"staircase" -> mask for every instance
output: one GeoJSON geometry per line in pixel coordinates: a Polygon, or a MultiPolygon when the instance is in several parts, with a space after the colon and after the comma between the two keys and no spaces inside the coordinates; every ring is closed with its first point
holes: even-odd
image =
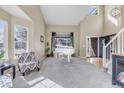
{"type": "Polygon", "coordinates": [[[124,28],[122,28],[106,45],[104,43],[103,46],[103,67],[107,69],[108,73],[112,73],[112,54],[116,54],[120,55],[124,54],[124,28]]]}

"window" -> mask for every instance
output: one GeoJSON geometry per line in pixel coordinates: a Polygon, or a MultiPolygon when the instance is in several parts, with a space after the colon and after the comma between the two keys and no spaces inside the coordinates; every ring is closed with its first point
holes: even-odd
{"type": "Polygon", "coordinates": [[[57,45],[68,46],[72,46],[72,41],[71,37],[56,37],[55,40],[55,44],[57,45]]]}
{"type": "Polygon", "coordinates": [[[6,22],[2,20],[0,20],[0,54],[2,59],[7,59],[8,57],[7,58],[8,53],[7,46],[8,48],[7,43],[7,27],[8,27],[6,22]]]}
{"type": "Polygon", "coordinates": [[[54,39],[54,43],[55,45],[54,46],[56,47],[60,45],[63,46],[73,46],[73,35],[72,37],[71,33],[57,33],[54,39]]]}
{"type": "Polygon", "coordinates": [[[27,27],[23,27],[23,26],[16,25],[14,31],[14,52],[15,56],[19,56],[21,53],[28,52],[28,32],[29,34],[28,30],[29,31],[27,27]]]}
{"type": "Polygon", "coordinates": [[[90,7],[88,11],[89,13],[89,15],[99,15],[100,14],[99,7],[95,6],[91,6],[93,7],[90,7]]]}

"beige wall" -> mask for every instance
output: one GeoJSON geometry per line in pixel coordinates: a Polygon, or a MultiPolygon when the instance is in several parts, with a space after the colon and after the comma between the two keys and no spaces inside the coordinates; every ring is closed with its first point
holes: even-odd
{"type": "Polygon", "coordinates": [[[121,28],[123,28],[124,26],[124,5],[122,5],[122,12],[121,23],[121,28]]]}
{"type": "Polygon", "coordinates": [[[8,55],[9,59],[8,62],[9,62],[17,64],[17,60],[14,59],[14,40],[13,42],[14,37],[13,39],[14,33],[13,34],[14,30],[14,26],[16,25],[20,25],[26,27],[30,28],[29,29],[29,51],[35,51],[36,54],[40,61],[41,60],[45,57],[45,42],[43,43],[40,42],[40,35],[46,36],[45,35],[45,24],[42,16],[41,11],[39,6],[22,6],[20,7],[24,9],[23,10],[27,13],[30,18],[31,16],[32,21],[27,20],[20,18],[10,15],[4,11],[5,10],[0,9],[0,19],[3,20],[7,21],[8,23],[8,35],[6,39],[7,39],[8,49],[8,55]],[[30,10],[32,11],[29,11],[30,10]]]}
{"type": "Polygon", "coordinates": [[[31,21],[30,21],[12,16],[7,13],[1,9],[0,10],[0,19],[2,19],[8,22],[8,36],[7,38],[9,47],[8,45],[9,60],[10,59],[14,60],[13,59],[13,32],[14,24],[21,25],[29,28],[30,32],[29,43],[29,50],[31,51],[35,51],[38,57],[38,58],[42,60],[45,56],[45,42],[43,43],[40,42],[40,35],[46,36],[46,42],[49,42],[50,45],[48,46],[51,46],[51,32],[63,32],[61,33],[70,32],[74,32],[74,44],[76,51],[76,55],[78,55],[78,54],[82,57],[84,57],[86,52],[86,36],[98,36],[111,34],[116,33],[120,30],[119,29],[123,27],[124,25],[124,5],[122,8],[122,15],[120,19],[118,20],[118,24],[117,26],[112,23],[108,17],[108,14],[110,14],[110,10],[114,7],[112,6],[101,6],[101,14],[98,16],[88,16],[83,20],[81,22],[79,26],[65,26],[47,25],[46,27],[42,13],[41,9],[40,11],[40,6],[30,5],[24,5],[22,6],[18,6],[33,20],[31,21]]]}
{"type": "MultiPolygon", "coordinates": [[[[13,39],[14,35],[14,26],[16,25],[20,25],[26,27],[28,27],[30,32],[29,33],[29,39],[33,37],[32,34],[33,34],[32,31],[33,30],[32,27],[32,22],[31,21],[16,17],[9,14],[4,11],[5,10],[0,9],[0,19],[6,21],[8,24],[8,30],[6,34],[6,40],[5,38],[7,45],[6,44],[7,48],[6,54],[7,52],[8,54],[8,61],[9,63],[13,63],[17,64],[16,60],[14,58],[14,37],[13,39]]],[[[31,46],[32,42],[30,39],[29,44],[29,51],[33,50],[32,49],[32,44],[31,46]]]]}
{"type": "Polygon", "coordinates": [[[33,44],[32,48],[33,47],[35,48],[33,49],[35,52],[38,58],[38,59],[42,60],[45,56],[45,42],[41,43],[40,40],[40,36],[43,35],[45,39],[45,24],[42,14],[40,7],[41,6],[33,5],[22,5],[20,6],[19,7],[32,19],[33,23],[33,37],[31,39],[33,44]]]}
{"type": "MultiPolygon", "coordinates": [[[[80,36],[80,57],[85,57],[86,55],[86,36],[101,36],[103,31],[103,11],[102,11],[101,11],[99,16],[97,16],[87,15],[87,16],[80,24],[80,34],[79,32],[80,36]]],[[[103,8],[103,6],[101,6],[100,9],[102,10],[103,8]]]]}
{"type": "Polygon", "coordinates": [[[51,49],[51,33],[54,32],[66,33],[70,32],[74,32],[74,46],[76,51],[76,55],[78,55],[79,49],[79,45],[78,47],[79,41],[79,27],[77,26],[57,26],[53,25],[55,26],[51,25],[47,25],[46,32],[46,42],[49,42],[49,46],[51,49]]]}
{"type": "Polygon", "coordinates": [[[107,5],[105,6],[101,6],[100,5],[101,9],[102,12],[100,16],[88,16],[85,18],[86,19],[82,21],[80,25],[80,56],[83,57],[86,55],[86,36],[101,36],[113,34],[118,33],[120,30],[124,25],[124,6],[122,6],[122,12],[121,17],[120,17],[116,19],[111,16],[111,10],[116,6],[111,5],[107,5]]]}
{"type": "Polygon", "coordinates": [[[29,50],[29,51],[33,51],[32,50],[33,45],[32,47],[32,41],[31,40],[33,32],[32,25],[32,21],[27,20],[13,16],[11,16],[11,33],[9,34],[11,37],[12,38],[8,41],[12,43],[9,43],[9,56],[12,63],[15,62],[15,65],[16,63],[17,65],[16,60],[14,57],[14,31],[15,25],[18,25],[26,27],[29,29],[29,42],[28,40],[29,44],[28,42],[29,50]],[[13,61],[14,58],[15,61],[13,61]]]}
{"type": "Polygon", "coordinates": [[[10,22],[11,15],[10,15],[1,9],[0,10],[0,19],[2,19],[8,22],[10,22]]]}
{"type": "MultiPolygon", "coordinates": [[[[110,5],[112,6],[108,5],[106,6],[104,6],[104,28],[103,35],[107,35],[114,34],[118,32],[119,32],[119,31],[121,28],[121,17],[123,17],[122,15],[119,19],[118,17],[117,19],[112,17],[111,15],[111,11],[115,6],[110,5]]],[[[123,13],[123,12],[122,11],[122,13],[123,13]]]]}

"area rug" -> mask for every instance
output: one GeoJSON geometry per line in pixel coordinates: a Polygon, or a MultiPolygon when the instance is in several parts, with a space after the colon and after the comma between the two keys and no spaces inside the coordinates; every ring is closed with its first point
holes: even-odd
{"type": "Polygon", "coordinates": [[[31,87],[32,88],[63,88],[63,87],[57,84],[49,79],[44,79],[44,80],[38,83],[31,87]]]}

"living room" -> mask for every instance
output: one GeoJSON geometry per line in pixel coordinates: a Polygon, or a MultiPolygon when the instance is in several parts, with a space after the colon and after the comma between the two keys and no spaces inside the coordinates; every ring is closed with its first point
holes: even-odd
{"type": "MultiPolygon", "coordinates": [[[[0,5],[0,53],[1,51],[0,64],[3,65],[3,64],[7,67],[5,68],[1,66],[0,70],[2,75],[10,74],[11,75],[3,78],[8,78],[8,85],[0,85],[4,87],[21,88],[27,87],[30,88],[77,88],[82,87],[80,88],[87,87],[121,87],[117,85],[112,85],[112,81],[111,74],[106,71],[104,74],[104,71],[106,68],[104,61],[98,61],[98,59],[94,60],[93,64],[89,61],[85,60],[93,56],[91,54],[87,56],[87,48],[90,46],[86,44],[86,36],[90,37],[97,37],[108,36],[114,34],[118,34],[123,27],[124,23],[124,6],[118,5],[58,5],[52,5],[54,6],[46,5],[0,5]],[[102,65],[100,68],[96,65],[100,63],[102,65]],[[11,82],[8,77],[13,78],[11,82]],[[96,82],[95,78],[98,78],[98,82],[96,82]],[[27,62],[32,61],[32,64],[27,62]],[[98,84],[101,83],[101,85],[98,84]]],[[[96,53],[94,58],[101,58],[96,53]]],[[[108,71],[111,71],[112,67],[107,67],[108,71]]],[[[122,43],[123,42],[123,38],[121,38],[122,43]]],[[[94,41],[93,43],[97,45],[94,41]]]]}

